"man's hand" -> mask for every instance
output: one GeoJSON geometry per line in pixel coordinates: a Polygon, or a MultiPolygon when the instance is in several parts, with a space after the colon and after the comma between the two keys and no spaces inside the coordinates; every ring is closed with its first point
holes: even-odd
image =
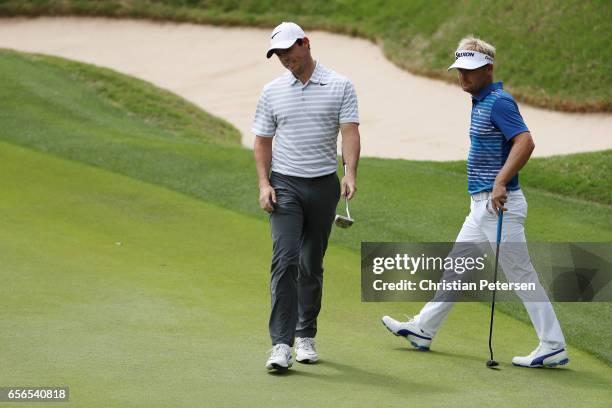
{"type": "Polygon", "coordinates": [[[356,192],[356,180],[357,170],[360,153],[360,136],[357,123],[343,123],[340,125],[340,129],[342,136],[342,155],[345,168],[345,174],[341,182],[341,195],[349,199],[349,200],[353,198],[356,192]]]}
{"type": "Polygon", "coordinates": [[[490,201],[491,199],[491,206],[495,213],[498,214],[499,210],[508,211],[504,206],[507,200],[508,196],[506,186],[502,184],[495,183],[492,191],[490,201]]]}
{"type": "Polygon", "coordinates": [[[341,184],[341,197],[347,197],[350,201],[356,193],[356,181],[354,176],[350,174],[346,174],[342,179],[341,184]]]}
{"type": "Polygon", "coordinates": [[[504,206],[508,196],[506,186],[518,172],[528,161],[535,146],[531,134],[527,131],[515,136],[512,140],[513,144],[506,162],[496,177],[490,199],[492,209],[497,214],[501,207],[504,211],[508,210],[504,206]]]}
{"type": "Polygon", "coordinates": [[[267,212],[270,213],[274,210],[273,206],[276,202],[276,198],[274,189],[269,183],[270,170],[272,155],[272,137],[256,136],[254,144],[254,153],[256,168],[258,176],[260,189],[259,200],[260,207],[267,212]]]}
{"type": "Polygon", "coordinates": [[[512,140],[512,147],[505,164],[496,176],[491,195],[491,206],[496,215],[500,208],[507,211],[504,205],[508,199],[508,193],[506,190],[506,186],[524,165],[528,161],[535,146],[530,132],[524,132],[515,136],[512,140]]]}
{"type": "Polygon", "coordinates": [[[270,184],[260,187],[259,201],[260,207],[268,213],[272,213],[274,210],[273,204],[276,204],[276,197],[274,188],[270,184]]]}

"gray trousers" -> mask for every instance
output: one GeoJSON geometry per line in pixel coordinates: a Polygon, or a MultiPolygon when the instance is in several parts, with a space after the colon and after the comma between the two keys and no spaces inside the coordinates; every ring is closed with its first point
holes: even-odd
{"type": "Polygon", "coordinates": [[[292,346],[295,337],[315,337],[317,330],[317,319],[321,306],[323,274],[323,260],[335,215],[336,206],[340,196],[340,184],[336,173],[320,177],[308,178],[288,176],[273,172],[270,177],[270,183],[275,190],[277,202],[270,218],[273,247],[271,270],[271,313],[269,323],[269,331],[273,345],[282,343],[292,346]]]}

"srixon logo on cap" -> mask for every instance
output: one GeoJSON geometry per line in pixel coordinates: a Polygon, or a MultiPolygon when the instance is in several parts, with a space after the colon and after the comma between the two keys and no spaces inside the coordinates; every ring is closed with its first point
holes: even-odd
{"type": "Polygon", "coordinates": [[[474,57],[475,55],[475,53],[473,52],[467,52],[463,51],[461,52],[456,52],[456,59],[463,57],[474,57]]]}
{"type": "Polygon", "coordinates": [[[486,54],[475,51],[456,51],[455,56],[456,56],[456,60],[460,58],[469,58],[477,60],[482,60],[487,61],[487,62],[492,64],[493,62],[493,58],[486,54]]]}

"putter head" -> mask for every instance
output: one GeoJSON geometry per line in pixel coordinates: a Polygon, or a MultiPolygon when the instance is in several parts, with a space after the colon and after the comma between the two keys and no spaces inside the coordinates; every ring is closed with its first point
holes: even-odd
{"type": "Polygon", "coordinates": [[[335,225],[341,228],[348,228],[353,225],[354,221],[353,219],[346,216],[340,215],[336,215],[334,221],[335,225]]]}
{"type": "Polygon", "coordinates": [[[500,364],[497,361],[493,360],[488,360],[486,364],[488,366],[486,367],[492,368],[497,366],[500,364]]]}

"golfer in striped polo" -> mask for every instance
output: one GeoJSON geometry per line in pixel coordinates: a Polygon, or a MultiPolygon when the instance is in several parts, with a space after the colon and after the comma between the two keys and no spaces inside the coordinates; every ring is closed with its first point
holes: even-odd
{"type": "MultiPolygon", "coordinates": [[[[520,187],[518,172],[527,163],[535,146],[531,134],[524,121],[512,96],[504,90],[501,82],[493,82],[493,67],[495,48],[482,40],[471,37],[462,39],[455,54],[455,63],[448,69],[457,69],[459,82],[463,90],[471,94],[472,107],[470,133],[471,144],[467,162],[468,191],[471,196],[471,209],[463,224],[456,241],[462,243],[496,242],[498,209],[504,210],[500,255],[500,262],[508,282],[534,283],[536,291],[515,291],[519,298],[523,301],[539,339],[539,345],[529,355],[513,357],[512,364],[529,367],[555,366],[569,363],[564,336],[552,306],[532,264],[527,250],[524,225],[527,214],[527,203],[520,187]]],[[[433,338],[451,310],[453,302],[436,300],[446,298],[438,292],[432,301],[428,302],[414,318],[407,322],[400,322],[388,316],[382,318],[383,324],[395,335],[406,337],[415,348],[428,351],[433,338]]],[[[453,249],[452,256],[465,256],[456,253],[464,250],[471,251],[470,245],[456,245],[453,249]]],[[[457,279],[457,272],[446,270],[442,279],[449,281],[457,279]]]]}
{"type": "Polygon", "coordinates": [[[254,152],[260,189],[259,200],[261,208],[270,214],[273,245],[271,272],[271,311],[269,329],[273,347],[266,366],[270,370],[284,370],[292,366],[291,349],[295,341],[296,361],[306,363],[315,363],[318,359],[314,339],[317,332],[317,318],[321,305],[323,274],[323,259],[327,246],[337,204],[341,194],[351,200],[356,190],[356,177],[360,148],[359,122],[356,93],[349,79],[313,60],[310,50],[310,42],[301,28],[293,23],[282,23],[272,31],[267,58],[275,54],[288,72],[269,83],[263,89],[257,107],[252,131],[255,135],[254,152]],[[337,138],[339,130],[342,135],[342,152],[347,172],[340,183],[336,174],[337,164],[337,138]]]}

